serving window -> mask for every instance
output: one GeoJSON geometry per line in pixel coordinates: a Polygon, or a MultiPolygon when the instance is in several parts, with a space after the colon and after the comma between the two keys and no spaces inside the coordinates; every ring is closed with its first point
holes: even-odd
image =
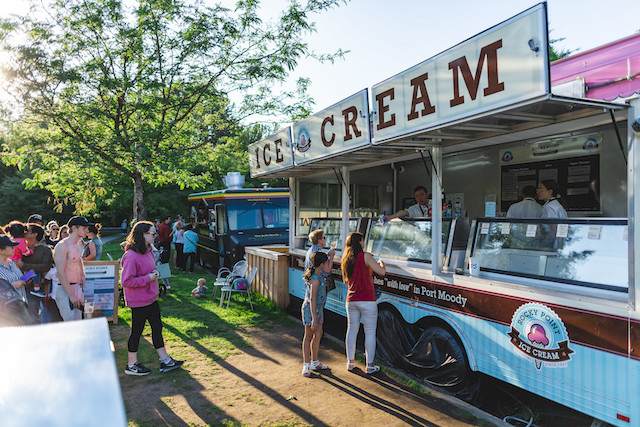
{"type": "Polygon", "coordinates": [[[627,292],[629,283],[628,264],[628,232],[627,219],[534,219],[536,220],[484,218],[477,220],[471,256],[473,262],[478,264],[480,272],[498,273],[621,292],[627,292]]]}
{"type": "MultiPolygon", "coordinates": [[[[327,250],[335,243],[336,250],[343,250],[342,242],[347,238],[342,238],[342,218],[316,218],[311,220],[309,230],[310,232],[321,228],[326,239],[327,250]]],[[[359,231],[360,225],[360,219],[349,219],[349,225],[348,227],[349,233],[359,231]]],[[[305,247],[311,247],[311,242],[306,238],[305,247]]]]}
{"type": "MultiPolygon", "coordinates": [[[[372,221],[368,235],[366,251],[376,256],[382,256],[417,261],[432,262],[432,241],[431,234],[432,224],[431,219],[403,219],[401,220],[394,220],[384,224],[379,221],[372,221]]],[[[444,254],[453,221],[449,219],[442,222],[442,253],[444,254]]]]}

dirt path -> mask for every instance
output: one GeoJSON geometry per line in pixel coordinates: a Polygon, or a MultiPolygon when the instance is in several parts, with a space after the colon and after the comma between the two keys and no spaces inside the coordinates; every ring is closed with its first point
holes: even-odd
{"type": "Polygon", "coordinates": [[[173,426],[200,425],[323,425],[340,426],[344,425],[389,426],[403,425],[426,426],[448,426],[490,424],[443,400],[416,392],[383,373],[368,376],[360,369],[350,372],[345,371],[343,354],[324,340],[320,353],[322,361],[333,368],[307,379],[300,375],[301,365],[300,347],[302,331],[301,327],[283,327],[278,325],[269,331],[253,330],[245,336],[251,347],[242,348],[242,354],[232,355],[223,360],[212,361],[212,354],[208,349],[195,347],[200,356],[186,362],[183,370],[164,374],[154,373],[146,377],[130,377],[120,374],[128,418],[140,425],[169,425],[173,426]]]}

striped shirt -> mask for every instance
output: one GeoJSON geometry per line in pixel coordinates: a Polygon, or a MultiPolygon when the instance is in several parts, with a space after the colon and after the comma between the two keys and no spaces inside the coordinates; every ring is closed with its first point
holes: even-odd
{"type": "MultiPolygon", "coordinates": [[[[12,284],[16,281],[21,280],[23,273],[16,265],[12,260],[8,260],[8,266],[1,262],[0,263],[0,278],[6,279],[8,281],[12,284]]],[[[26,301],[26,293],[24,287],[16,288],[22,299],[26,301]]]]}

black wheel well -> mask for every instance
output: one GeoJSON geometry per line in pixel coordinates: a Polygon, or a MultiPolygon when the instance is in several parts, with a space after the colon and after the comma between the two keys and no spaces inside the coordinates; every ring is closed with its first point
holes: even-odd
{"type": "MultiPolygon", "coordinates": [[[[464,352],[466,357],[466,364],[468,369],[470,370],[468,349],[467,349],[459,335],[453,327],[445,320],[439,317],[432,315],[428,315],[423,317],[413,324],[410,324],[410,326],[424,330],[425,328],[436,326],[444,329],[450,333],[464,352]]],[[[394,305],[387,303],[381,303],[378,307],[379,311],[383,309],[390,311],[404,320],[398,309],[394,305]]]]}

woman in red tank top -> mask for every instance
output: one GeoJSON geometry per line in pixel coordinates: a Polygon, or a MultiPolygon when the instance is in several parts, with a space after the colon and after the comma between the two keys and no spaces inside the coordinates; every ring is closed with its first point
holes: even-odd
{"type": "Polygon", "coordinates": [[[341,265],[344,283],[348,285],[348,291],[346,305],[348,324],[346,338],[347,368],[350,372],[355,366],[355,349],[357,336],[361,319],[364,325],[365,336],[366,370],[368,374],[378,372],[380,367],[372,365],[375,357],[377,314],[377,306],[372,274],[374,272],[381,277],[387,273],[383,261],[376,261],[370,253],[364,252],[364,236],[360,233],[350,233],[346,240],[346,245],[343,255],[341,265]]]}

